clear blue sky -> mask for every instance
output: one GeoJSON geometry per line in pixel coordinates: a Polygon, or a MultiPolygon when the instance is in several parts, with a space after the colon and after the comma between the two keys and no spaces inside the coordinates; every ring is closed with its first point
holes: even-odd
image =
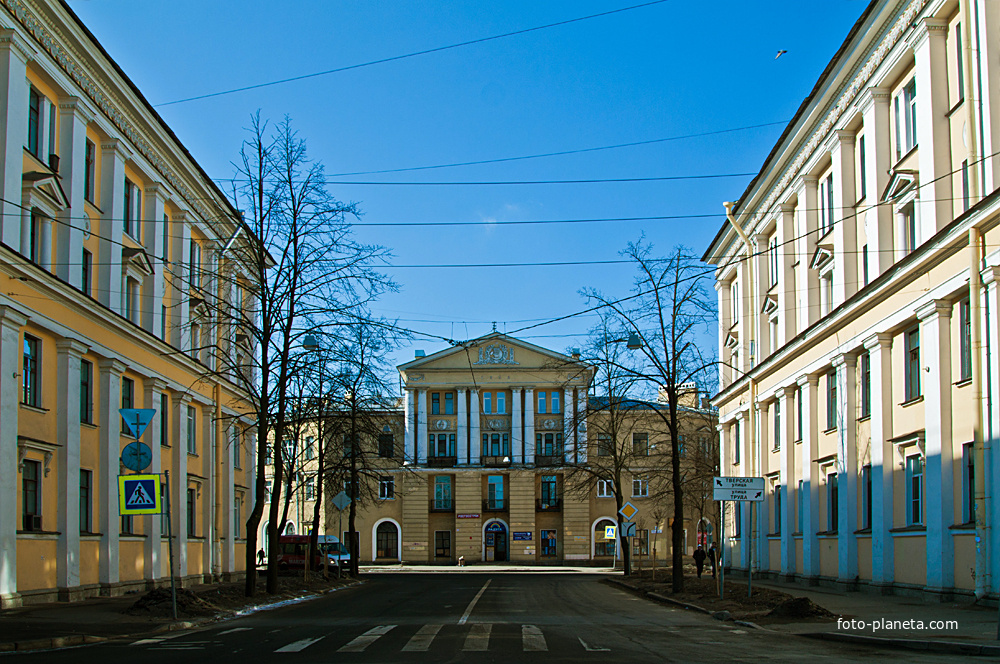
{"type": "MultiPolygon", "coordinates": [[[[220,97],[157,107],[160,113],[212,178],[228,178],[253,111],[275,121],[287,113],[330,175],[513,157],[659,139],[789,120],[864,9],[867,0],[669,2],[474,45],[220,97]]],[[[128,0],[70,0],[70,5],[153,104],[381,59],[640,4],[638,0],[519,1],[247,2],[128,0]]],[[[664,254],[680,243],[701,254],[724,220],[721,201],[738,199],[750,177],[696,181],[508,186],[332,186],[339,199],[359,203],[365,223],[550,220],[718,214],[713,218],[544,225],[386,228],[358,226],[358,239],[390,247],[398,266],[616,260],[625,244],[644,233],[664,254]]],[[[626,295],[632,285],[632,271],[625,265],[472,268],[386,267],[403,289],[381,300],[376,310],[417,331],[466,340],[498,329],[506,332],[586,308],[578,290],[593,286],[613,295],[626,295]]],[[[442,181],[597,179],[756,172],[784,127],[774,125],[753,130],[572,155],[392,174],[349,176],[339,180],[442,181]]],[[[577,345],[595,319],[581,316],[517,335],[558,351],[577,345]]],[[[442,350],[445,342],[420,338],[394,360],[411,360],[414,349],[442,350]]]]}

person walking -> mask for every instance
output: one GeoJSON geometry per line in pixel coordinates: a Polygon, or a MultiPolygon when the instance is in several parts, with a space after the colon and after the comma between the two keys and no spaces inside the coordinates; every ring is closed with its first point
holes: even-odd
{"type": "Polygon", "coordinates": [[[265,552],[262,547],[257,553],[257,566],[260,567],[264,565],[265,552]]]}
{"type": "Polygon", "coordinates": [[[710,547],[707,553],[707,557],[710,565],[713,578],[715,578],[717,573],[718,553],[715,542],[713,542],[710,547]]]}
{"type": "Polygon", "coordinates": [[[695,564],[698,578],[701,578],[706,557],[706,553],[701,545],[698,545],[693,555],[693,557],[695,564]]]}

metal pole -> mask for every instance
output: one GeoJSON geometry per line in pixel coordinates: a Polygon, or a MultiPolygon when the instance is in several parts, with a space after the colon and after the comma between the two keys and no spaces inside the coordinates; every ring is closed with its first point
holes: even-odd
{"type": "MultiPolygon", "coordinates": [[[[754,547],[751,543],[749,547],[748,566],[748,598],[752,597],[752,577],[753,555],[753,551],[754,547]]],[[[751,501],[749,505],[749,519],[750,537],[749,539],[752,543],[754,522],[753,523],[754,509],[754,502],[751,501]]]]}
{"type": "Polygon", "coordinates": [[[721,508],[722,512],[721,517],[721,540],[717,560],[719,577],[720,599],[724,599],[724,559],[725,541],[727,537],[725,526],[725,501],[721,501],[721,508]]]}
{"type": "Polygon", "coordinates": [[[173,548],[172,527],[170,493],[169,480],[169,470],[164,470],[165,482],[165,496],[167,519],[168,541],[168,553],[170,572],[172,614],[173,618],[177,620],[176,585],[174,570],[174,555],[173,548]]]}

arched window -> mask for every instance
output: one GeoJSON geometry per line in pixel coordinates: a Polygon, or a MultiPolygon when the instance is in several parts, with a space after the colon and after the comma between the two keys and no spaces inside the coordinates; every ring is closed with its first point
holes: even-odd
{"type": "Polygon", "coordinates": [[[398,556],[398,531],[395,524],[389,521],[385,521],[377,526],[376,533],[376,557],[396,559],[398,556]]]}
{"type": "Polygon", "coordinates": [[[616,550],[616,539],[605,539],[605,527],[617,525],[612,520],[608,519],[596,521],[594,529],[594,553],[595,557],[605,556],[608,557],[614,557],[616,550]]]}

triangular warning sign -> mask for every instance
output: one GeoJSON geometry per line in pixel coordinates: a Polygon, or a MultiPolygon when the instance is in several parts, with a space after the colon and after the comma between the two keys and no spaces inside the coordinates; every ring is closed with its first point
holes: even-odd
{"type": "Polygon", "coordinates": [[[136,484],[136,488],[126,502],[128,508],[151,507],[155,506],[155,502],[143,487],[141,482],[136,484]]]}

